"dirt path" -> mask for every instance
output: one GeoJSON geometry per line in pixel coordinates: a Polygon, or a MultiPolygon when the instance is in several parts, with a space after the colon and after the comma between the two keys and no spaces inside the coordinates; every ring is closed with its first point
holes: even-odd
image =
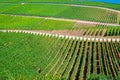
{"type": "MultiPolygon", "coordinates": [[[[42,35],[50,36],[57,37],[59,37],[69,39],[78,39],[86,41],[88,40],[89,41],[94,41],[99,42],[97,41],[103,42],[101,41],[108,42],[106,41],[111,42],[112,41],[113,42],[117,41],[118,43],[120,41],[120,37],[111,37],[113,36],[109,37],[105,37],[99,36],[100,37],[96,36],[79,36],[71,35],[61,34],[55,33],[51,33],[51,31],[45,31],[39,30],[41,31],[35,30],[0,30],[2,32],[16,32],[16,33],[20,32],[28,34],[42,35]]],[[[57,32],[57,31],[56,30],[56,32],[57,32]]]]}
{"type": "Polygon", "coordinates": [[[1,15],[6,15],[15,16],[16,17],[17,16],[22,17],[26,17],[37,18],[41,18],[54,20],[67,21],[75,22],[80,23],[84,23],[88,24],[99,25],[97,24],[101,25],[112,26],[120,26],[120,25],[116,23],[116,24],[109,23],[97,22],[90,21],[78,20],[74,19],[73,21],[73,19],[61,18],[47,17],[34,16],[26,15],[22,15],[8,14],[0,14],[1,15]]]}

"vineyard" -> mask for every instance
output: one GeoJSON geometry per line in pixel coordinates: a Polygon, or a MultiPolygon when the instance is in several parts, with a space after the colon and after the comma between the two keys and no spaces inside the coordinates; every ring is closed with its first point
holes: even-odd
{"type": "Polygon", "coordinates": [[[45,78],[55,78],[72,79],[78,79],[76,80],[83,79],[88,79],[93,75],[106,75],[112,77],[118,78],[120,74],[119,72],[120,70],[120,44],[119,42],[92,42],[68,39],[63,39],[52,37],[42,36],[29,34],[21,33],[18,34],[14,33],[4,33],[0,32],[1,39],[0,40],[1,52],[0,50],[1,56],[0,61],[2,61],[1,66],[5,66],[2,68],[0,68],[1,70],[1,80],[2,78],[17,79],[21,79],[21,78],[25,79],[29,79],[34,78],[40,80],[38,79],[45,78]],[[6,65],[6,67],[4,63],[8,64],[6,65]]]}
{"type": "MultiPolygon", "coordinates": [[[[115,4],[103,3],[107,5],[98,4],[101,2],[82,2],[78,0],[66,0],[63,2],[60,0],[45,0],[47,1],[39,0],[3,0],[5,1],[0,0],[0,80],[120,80],[120,12],[118,8],[120,5],[115,4]],[[109,5],[114,5],[113,7],[109,5]]],[[[85,1],[90,1],[88,0],[82,0],[85,1]]]]}
{"type": "Polygon", "coordinates": [[[0,11],[0,13],[5,14],[10,14],[25,15],[38,16],[49,17],[64,18],[77,19],[91,21],[101,22],[110,23],[118,23],[118,17],[120,14],[120,13],[115,12],[107,10],[100,9],[96,8],[84,7],[73,5],[69,5],[65,4],[67,5],[59,4],[46,4],[42,3],[44,4],[40,3],[42,4],[20,4],[14,5],[12,4],[10,5],[14,7],[11,7],[7,8],[9,10],[6,10],[6,7],[5,8],[3,7],[7,5],[5,4],[6,5],[3,4],[2,6],[4,10],[3,10],[0,11]],[[75,11],[76,13],[73,12],[75,11]],[[97,14],[94,14],[95,13],[97,14]]]}

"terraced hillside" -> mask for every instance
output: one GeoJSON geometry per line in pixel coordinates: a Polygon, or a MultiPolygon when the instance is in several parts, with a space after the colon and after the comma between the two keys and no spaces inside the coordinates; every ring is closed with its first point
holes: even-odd
{"type": "Polygon", "coordinates": [[[5,1],[0,0],[0,80],[58,80],[120,80],[120,11],[116,8],[116,11],[114,8],[120,5],[114,4],[110,4],[114,7],[107,8],[103,8],[111,5],[108,3],[103,3],[107,6],[102,7],[96,2],[83,2],[76,0],[70,1],[72,0],[65,0],[64,2],[60,0],[45,0],[47,1],[39,0],[24,0],[26,1],[18,0],[19,1],[13,0],[3,0],[5,1]]]}

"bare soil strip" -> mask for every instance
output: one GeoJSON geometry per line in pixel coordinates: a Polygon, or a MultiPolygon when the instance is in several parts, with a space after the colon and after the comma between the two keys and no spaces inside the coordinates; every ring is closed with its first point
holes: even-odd
{"type": "Polygon", "coordinates": [[[96,56],[97,66],[97,74],[100,74],[100,70],[101,72],[100,67],[100,56],[99,58],[100,53],[99,55],[98,43],[96,43],[96,48],[97,52],[96,50],[97,54],[96,56]]]}
{"type": "Polygon", "coordinates": [[[82,80],[86,80],[86,78],[88,70],[88,57],[90,49],[90,42],[88,42],[87,47],[87,51],[85,60],[84,67],[82,75],[82,80]]]}

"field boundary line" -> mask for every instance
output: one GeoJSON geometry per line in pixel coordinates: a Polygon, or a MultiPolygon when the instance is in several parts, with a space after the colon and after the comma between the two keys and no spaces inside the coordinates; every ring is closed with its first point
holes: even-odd
{"type": "Polygon", "coordinates": [[[65,35],[53,34],[45,32],[37,32],[33,30],[0,30],[0,32],[10,32],[23,33],[33,34],[38,35],[49,36],[63,38],[67,39],[71,39],[76,40],[74,39],[78,40],[82,41],[82,40],[87,41],[91,42],[89,41],[95,42],[93,41],[100,42],[98,41],[103,42],[119,42],[120,40],[120,38],[108,37],[99,37],[95,36],[97,37],[94,37],[90,36],[92,37],[86,36],[88,37],[84,36],[71,36],[65,35]]]}

